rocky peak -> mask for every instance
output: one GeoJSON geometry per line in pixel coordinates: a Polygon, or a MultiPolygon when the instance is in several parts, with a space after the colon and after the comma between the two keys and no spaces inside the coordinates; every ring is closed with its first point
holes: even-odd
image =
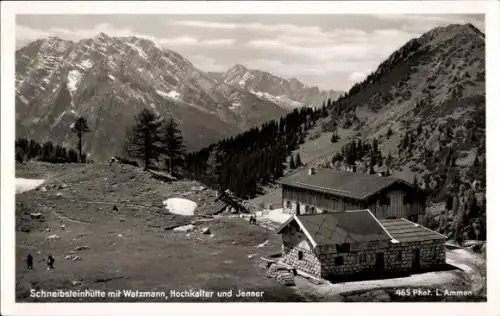
{"type": "Polygon", "coordinates": [[[249,70],[246,67],[240,64],[237,64],[235,65],[226,72],[229,73],[241,73],[246,72],[249,70]]]}
{"type": "Polygon", "coordinates": [[[99,33],[94,37],[93,38],[93,39],[98,40],[106,41],[110,39],[111,37],[104,33],[105,32],[101,32],[99,33]]]}

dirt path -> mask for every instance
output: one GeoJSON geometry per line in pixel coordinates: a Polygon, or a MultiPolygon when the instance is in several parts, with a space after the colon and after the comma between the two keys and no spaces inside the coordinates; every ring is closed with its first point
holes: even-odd
{"type": "Polygon", "coordinates": [[[75,223],[86,224],[90,224],[90,222],[82,221],[74,219],[72,219],[64,215],[58,213],[57,211],[53,210],[52,209],[52,214],[54,215],[60,219],[71,222],[75,223]]]}
{"type": "Polygon", "coordinates": [[[470,280],[471,284],[471,290],[475,295],[479,295],[483,289],[485,285],[486,281],[485,269],[483,269],[486,265],[485,259],[480,256],[465,249],[455,249],[447,252],[447,263],[448,263],[464,271],[470,280]]]}
{"type": "Polygon", "coordinates": [[[297,287],[299,288],[299,292],[308,295],[316,296],[322,299],[325,299],[337,297],[342,294],[357,291],[367,291],[385,288],[418,287],[425,287],[449,283],[452,283],[460,279],[454,271],[442,271],[438,272],[432,272],[416,274],[406,277],[374,280],[336,283],[338,284],[327,283],[319,285],[314,285],[304,279],[296,278],[297,287]]]}

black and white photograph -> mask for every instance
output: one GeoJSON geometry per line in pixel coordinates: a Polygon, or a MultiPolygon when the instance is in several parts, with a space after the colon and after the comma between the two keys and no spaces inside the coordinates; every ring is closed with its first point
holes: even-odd
{"type": "MultiPolygon", "coordinates": [[[[487,174],[486,109],[498,106],[498,61],[490,68],[490,59],[498,59],[498,2],[488,1],[436,3],[429,1],[399,3],[400,12],[391,11],[391,2],[378,1],[358,12],[344,2],[267,2],[259,3],[183,2],[124,2],[121,10],[114,2],[74,3],[60,1],[43,8],[43,2],[34,2],[43,13],[12,2],[2,5],[2,40],[2,248],[10,248],[8,257],[2,249],[2,275],[12,279],[8,288],[2,285],[2,299],[11,298],[9,315],[15,315],[14,305],[28,303],[30,315],[42,315],[37,303],[103,303],[110,308],[116,303],[162,303],[162,313],[173,303],[371,303],[394,302],[417,303],[489,303],[492,298],[488,281],[499,262],[491,263],[493,223],[491,218],[495,188],[487,174]]],[[[271,313],[285,313],[278,306],[271,313]]]]}

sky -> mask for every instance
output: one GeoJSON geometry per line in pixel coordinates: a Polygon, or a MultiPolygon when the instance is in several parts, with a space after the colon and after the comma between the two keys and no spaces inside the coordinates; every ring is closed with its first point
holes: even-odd
{"type": "Polygon", "coordinates": [[[171,15],[160,14],[156,15],[17,15],[16,20],[16,47],[19,48],[36,39],[53,36],[75,41],[95,36],[101,32],[111,36],[137,36],[156,40],[164,47],[182,54],[202,71],[226,71],[237,63],[252,69],[259,69],[287,78],[296,78],[308,85],[317,86],[323,89],[346,90],[374,70],[386,58],[409,40],[419,36],[435,27],[458,23],[471,23],[484,32],[484,15],[423,14],[415,15],[390,14],[384,15],[354,15],[350,14],[308,15],[205,15],[171,15]]]}

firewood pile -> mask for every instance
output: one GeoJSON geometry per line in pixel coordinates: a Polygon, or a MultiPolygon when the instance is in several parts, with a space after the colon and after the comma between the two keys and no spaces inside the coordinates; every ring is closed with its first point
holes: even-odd
{"type": "Polygon", "coordinates": [[[281,267],[276,264],[273,263],[268,265],[266,273],[266,277],[270,278],[275,279],[282,285],[291,286],[295,285],[294,278],[294,273],[288,269],[284,267],[281,267]]]}

